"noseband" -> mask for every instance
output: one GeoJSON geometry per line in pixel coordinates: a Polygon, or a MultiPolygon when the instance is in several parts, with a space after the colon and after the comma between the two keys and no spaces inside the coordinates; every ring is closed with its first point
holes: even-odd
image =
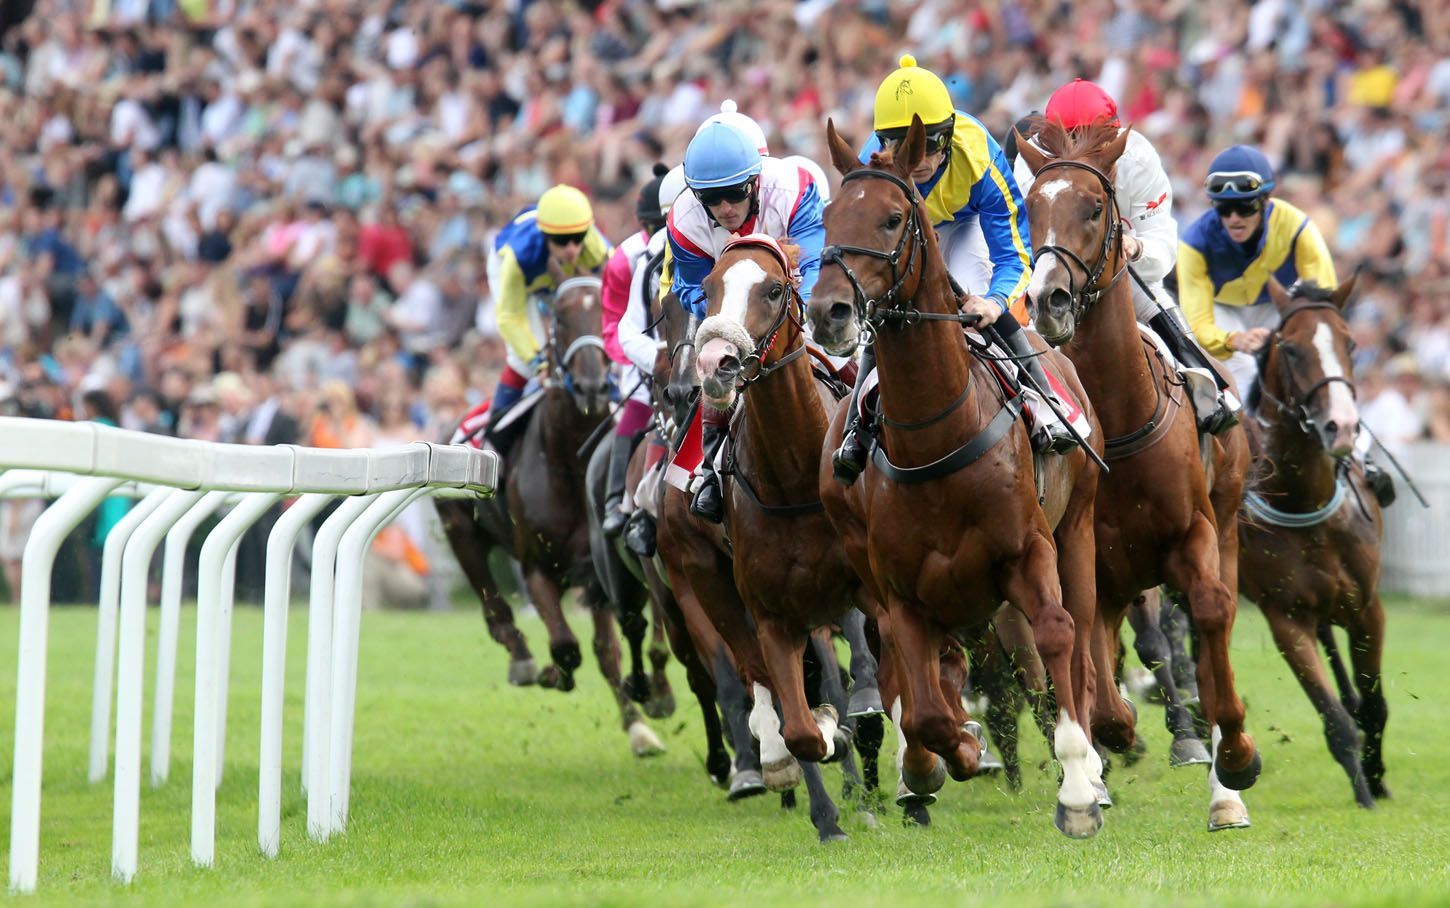
{"type": "MultiPolygon", "coordinates": [[[[1297,389],[1293,369],[1286,364],[1279,367],[1283,382],[1288,389],[1290,401],[1286,402],[1269,393],[1265,387],[1265,376],[1261,367],[1258,382],[1260,396],[1272,403],[1283,412],[1290,415],[1304,432],[1312,435],[1314,430],[1312,414],[1308,407],[1315,393],[1333,383],[1342,383],[1348,386],[1352,398],[1357,399],[1357,390],[1351,378],[1344,376],[1327,376],[1313,383],[1301,391],[1297,389]]],[[[1303,312],[1313,310],[1327,310],[1339,312],[1338,306],[1331,302],[1311,302],[1294,307],[1284,314],[1269,340],[1274,347],[1281,349],[1284,342],[1283,331],[1293,317],[1303,312]]]]}
{"type": "Polygon", "coordinates": [[[1091,267],[1077,254],[1063,245],[1049,244],[1034,249],[1032,263],[1034,268],[1043,255],[1052,254],[1075,265],[1088,275],[1081,289],[1076,286],[1076,270],[1069,266],[1069,292],[1072,298],[1072,312],[1075,322],[1086,311],[1096,304],[1121,278],[1126,269],[1126,264],[1117,271],[1105,286],[1099,286],[1105,271],[1117,248],[1120,237],[1120,210],[1112,183],[1106,173],[1087,163],[1073,160],[1056,159],[1044,164],[1037,172],[1036,177],[1039,182],[1042,174],[1053,168],[1073,168],[1087,171],[1098,179],[1107,196],[1108,227],[1096,263],[1091,267]]]}
{"type": "Polygon", "coordinates": [[[926,243],[919,211],[921,199],[915,187],[891,172],[864,168],[851,171],[842,178],[842,188],[852,180],[869,179],[885,180],[900,189],[910,203],[905,227],[893,251],[887,252],[867,247],[834,244],[824,247],[821,256],[822,267],[833,264],[841,268],[852,288],[857,318],[872,332],[888,319],[902,320],[909,323],[919,320],[923,314],[915,311],[896,311],[895,307],[904,284],[915,269],[919,254],[924,259],[926,243]],[[885,293],[876,298],[869,298],[857,276],[846,261],[848,254],[884,260],[891,268],[892,283],[885,293]],[[897,271],[904,255],[904,269],[897,271]]]}

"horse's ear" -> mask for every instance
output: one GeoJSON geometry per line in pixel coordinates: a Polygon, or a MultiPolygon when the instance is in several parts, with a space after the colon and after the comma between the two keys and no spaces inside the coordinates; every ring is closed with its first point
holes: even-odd
{"type": "Polygon", "coordinates": [[[560,264],[553,256],[549,256],[546,261],[547,272],[552,278],[556,288],[567,279],[560,264]]]}
{"type": "Polygon", "coordinates": [[[1031,172],[1035,175],[1038,171],[1048,160],[1048,156],[1035,145],[1014,126],[1013,131],[1018,154],[1026,163],[1031,172]]]}
{"type": "Polygon", "coordinates": [[[1342,311],[1353,294],[1360,271],[1358,266],[1348,279],[1341,283],[1331,296],[1331,301],[1342,311]]]}
{"type": "Polygon", "coordinates": [[[1267,288],[1271,300],[1280,312],[1284,312],[1294,305],[1293,301],[1288,292],[1275,277],[1270,276],[1267,283],[1267,288]]]}
{"type": "Polygon", "coordinates": [[[829,152],[832,163],[840,174],[844,176],[862,166],[851,148],[841,137],[834,126],[833,119],[828,118],[827,129],[827,139],[829,152]]]}
{"type": "Polygon", "coordinates": [[[896,174],[904,180],[909,180],[911,172],[920,164],[925,155],[925,127],[918,114],[913,114],[911,125],[908,129],[907,134],[899,149],[896,151],[893,163],[896,174]]]}
{"type": "Polygon", "coordinates": [[[1101,151],[1096,155],[1100,169],[1106,172],[1111,171],[1125,150],[1131,131],[1131,125],[1121,129],[1117,138],[1103,146],[1101,151]]]}

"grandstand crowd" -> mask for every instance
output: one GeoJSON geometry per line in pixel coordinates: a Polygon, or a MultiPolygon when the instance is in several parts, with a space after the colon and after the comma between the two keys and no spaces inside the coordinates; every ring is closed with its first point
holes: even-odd
{"type": "MultiPolygon", "coordinates": [[[[220,441],[363,447],[446,437],[462,414],[489,394],[504,360],[483,262],[496,231],[553,183],[572,183],[590,195],[603,233],[616,242],[634,231],[634,194],[657,160],[677,164],[695,127],[729,97],[765,128],[773,153],[825,159],[825,118],[856,141],[868,135],[874,89],[905,50],[945,78],[959,109],[977,115],[998,137],[1075,75],[1094,79],[1118,99],[1123,119],[1152,138],[1173,181],[1180,226],[1208,207],[1201,184],[1212,153],[1235,141],[1261,145],[1281,173],[1278,193],[1309,213],[1328,239],[1341,277],[1363,268],[1352,318],[1363,416],[1391,447],[1424,438],[1450,440],[1450,4],[1401,0],[1271,0],[1194,3],[1183,0],[773,0],[498,0],[50,0],[0,35],[0,409],[9,414],[108,421],[129,428],[220,441]]],[[[34,505],[0,507],[0,560],[13,572],[34,505]]],[[[384,554],[417,575],[427,570],[419,524],[384,554]]]]}

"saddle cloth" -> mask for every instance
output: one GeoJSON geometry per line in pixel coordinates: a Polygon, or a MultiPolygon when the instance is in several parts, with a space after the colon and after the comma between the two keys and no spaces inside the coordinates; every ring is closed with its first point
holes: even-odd
{"type": "MultiPolygon", "coordinates": [[[[458,427],[450,438],[450,444],[464,444],[479,450],[489,447],[485,442],[485,435],[490,426],[489,413],[492,400],[485,400],[467,413],[462,419],[458,427]]],[[[513,424],[526,417],[543,396],[543,387],[535,380],[531,380],[524,390],[524,395],[515,406],[509,410],[496,428],[504,428],[513,424]]]]}
{"type": "Polygon", "coordinates": [[[1165,341],[1148,325],[1139,322],[1140,334],[1152,345],[1167,366],[1176,372],[1178,376],[1189,388],[1191,401],[1196,414],[1201,418],[1216,411],[1219,389],[1214,377],[1201,367],[1193,367],[1179,361],[1165,341]]]}

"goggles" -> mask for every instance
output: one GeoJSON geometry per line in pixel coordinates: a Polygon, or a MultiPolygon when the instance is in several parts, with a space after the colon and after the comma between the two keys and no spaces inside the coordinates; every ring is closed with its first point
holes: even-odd
{"type": "Polygon", "coordinates": [[[587,236],[587,231],[565,234],[546,234],[547,244],[559,247],[565,247],[571,245],[583,245],[587,236]]]}
{"type": "Polygon", "coordinates": [[[754,192],[756,181],[754,177],[742,183],[734,186],[700,189],[694,190],[694,194],[701,204],[708,208],[714,207],[722,203],[738,204],[746,200],[754,192]]]}
{"type": "Polygon", "coordinates": [[[1230,215],[1237,215],[1245,217],[1249,217],[1258,213],[1263,210],[1263,200],[1259,198],[1251,198],[1249,199],[1237,199],[1225,200],[1215,203],[1214,208],[1220,217],[1226,217],[1230,215]]]}
{"type": "Polygon", "coordinates": [[[1214,196],[1226,193],[1253,194],[1260,192],[1264,182],[1259,174],[1246,171],[1237,172],[1217,172],[1209,174],[1205,181],[1205,188],[1209,195],[1214,196]]]}
{"type": "MultiPolygon", "coordinates": [[[[953,133],[949,123],[946,127],[939,126],[933,128],[927,132],[925,153],[929,155],[945,153],[949,149],[953,133]]],[[[883,151],[894,152],[899,144],[903,142],[908,132],[907,128],[877,131],[876,134],[883,151]]]]}

